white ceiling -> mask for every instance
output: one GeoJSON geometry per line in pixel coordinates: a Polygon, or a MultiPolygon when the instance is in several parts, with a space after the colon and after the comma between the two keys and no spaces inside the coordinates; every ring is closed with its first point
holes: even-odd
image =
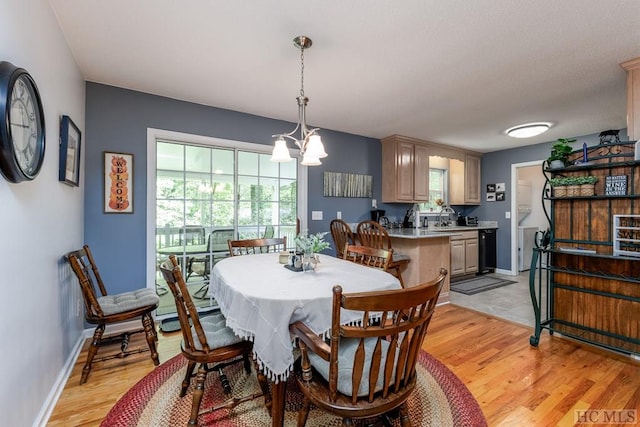
{"type": "Polygon", "coordinates": [[[305,51],[305,93],[310,99],[306,117],[310,125],[376,138],[398,134],[485,152],[626,127],[626,73],[618,64],[640,56],[640,0],[308,0],[182,0],[49,0],[85,80],[293,122],[297,121],[296,99],[300,89],[300,56],[291,39],[301,34],[311,37],[314,46],[305,51]],[[555,125],[544,135],[524,140],[504,136],[506,128],[531,121],[549,121],[555,125]]]}

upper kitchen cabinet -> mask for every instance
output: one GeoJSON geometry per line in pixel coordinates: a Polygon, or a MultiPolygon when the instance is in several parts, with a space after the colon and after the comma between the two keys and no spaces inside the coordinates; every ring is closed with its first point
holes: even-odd
{"type": "Polygon", "coordinates": [[[424,202],[429,200],[429,186],[428,182],[429,170],[429,150],[427,146],[409,138],[396,135],[382,139],[382,202],[424,202]]]}
{"type": "Polygon", "coordinates": [[[640,57],[620,64],[628,72],[627,83],[627,132],[629,140],[635,140],[640,139],[640,57]]]}
{"type": "Polygon", "coordinates": [[[464,172],[465,180],[465,184],[464,205],[479,205],[481,201],[481,187],[480,183],[481,175],[481,156],[472,155],[467,153],[465,156],[464,172]]]}
{"type": "Polygon", "coordinates": [[[463,153],[463,160],[456,158],[449,159],[449,186],[448,203],[451,205],[480,205],[480,163],[481,159],[479,156],[463,153]]]}
{"type": "Polygon", "coordinates": [[[430,198],[429,189],[429,171],[431,167],[445,172],[448,179],[448,185],[443,190],[447,193],[445,198],[448,205],[479,205],[481,192],[480,185],[480,168],[481,154],[453,147],[432,143],[398,135],[393,135],[382,140],[382,196],[383,202],[428,202],[430,198]]]}

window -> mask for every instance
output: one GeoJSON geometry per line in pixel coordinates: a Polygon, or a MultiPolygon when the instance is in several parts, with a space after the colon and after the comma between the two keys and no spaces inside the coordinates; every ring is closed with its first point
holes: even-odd
{"type": "Polygon", "coordinates": [[[441,207],[436,204],[436,200],[441,199],[446,206],[447,203],[447,181],[448,171],[444,169],[430,168],[429,171],[429,202],[419,204],[419,208],[421,212],[440,211],[441,207]]]}
{"type": "MultiPolygon", "coordinates": [[[[253,144],[160,131],[150,129],[148,137],[148,235],[153,242],[148,244],[148,258],[158,264],[172,254],[176,255],[183,267],[183,273],[195,301],[201,306],[213,304],[207,294],[210,270],[217,262],[227,256],[227,239],[257,238],[265,236],[285,237],[293,245],[297,219],[306,217],[306,195],[299,191],[301,186],[306,192],[306,170],[299,167],[297,160],[286,163],[275,163],[270,161],[272,146],[253,144]]],[[[162,306],[162,295],[167,293],[161,278],[156,271],[156,264],[148,267],[148,273],[161,299],[158,315],[169,313],[162,306]]],[[[176,309],[172,303],[169,308],[176,309]]]]}

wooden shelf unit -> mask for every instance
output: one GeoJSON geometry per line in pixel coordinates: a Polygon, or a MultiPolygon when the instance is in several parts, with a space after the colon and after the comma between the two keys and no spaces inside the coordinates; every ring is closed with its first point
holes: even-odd
{"type": "MultiPolygon", "coordinates": [[[[621,254],[615,249],[620,228],[614,218],[640,217],[640,161],[633,161],[634,141],[588,147],[589,164],[552,170],[542,170],[547,180],[543,190],[543,198],[550,200],[551,210],[547,214],[550,224],[549,246],[534,249],[530,273],[530,288],[536,323],[534,334],[530,339],[530,344],[537,347],[543,328],[595,345],[628,354],[640,355],[640,262],[640,258],[621,254]],[[598,176],[595,197],[552,197],[548,179],[559,176],[583,176],[588,174],[598,176]],[[606,176],[627,175],[626,195],[607,196],[605,190],[606,176]]],[[[582,160],[582,150],[573,152],[570,160],[582,160]]]]}

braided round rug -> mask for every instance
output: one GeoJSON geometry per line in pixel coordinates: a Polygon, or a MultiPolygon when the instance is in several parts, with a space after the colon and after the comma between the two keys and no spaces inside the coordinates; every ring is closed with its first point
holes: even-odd
{"type": "MultiPolygon", "coordinates": [[[[104,427],[126,426],[131,427],[173,427],[186,425],[190,414],[193,384],[184,398],[178,396],[187,361],[180,354],[159,366],[136,384],[114,406],[100,425],[104,427]]],[[[479,405],[467,388],[447,367],[427,353],[422,351],[416,368],[418,375],[417,386],[408,401],[410,416],[413,426],[464,427],[481,427],[487,424],[479,405]]],[[[271,427],[271,419],[265,407],[263,397],[241,404],[232,409],[223,409],[198,417],[199,425],[222,427],[271,427]]],[[[260,391],[255,374],[247,375],[241,363],[224,368],[233,388],[233,396],[240,397],[260,391]]],[[[301,406],[302,396],[292,375],[288,381],[285,411],[285,426],[295,426],[298,411],[301,406]]],[[[207,377],[201,410],[223,402],[229,398],[224,393],[217,373],[210,373],[207,377]]],[[[330,415],[312,406],[306,426],[341,426],[341,419],[330,415]]],[[[394,426],[399,426],[399,420],[395,419],[394,426]]]]}

